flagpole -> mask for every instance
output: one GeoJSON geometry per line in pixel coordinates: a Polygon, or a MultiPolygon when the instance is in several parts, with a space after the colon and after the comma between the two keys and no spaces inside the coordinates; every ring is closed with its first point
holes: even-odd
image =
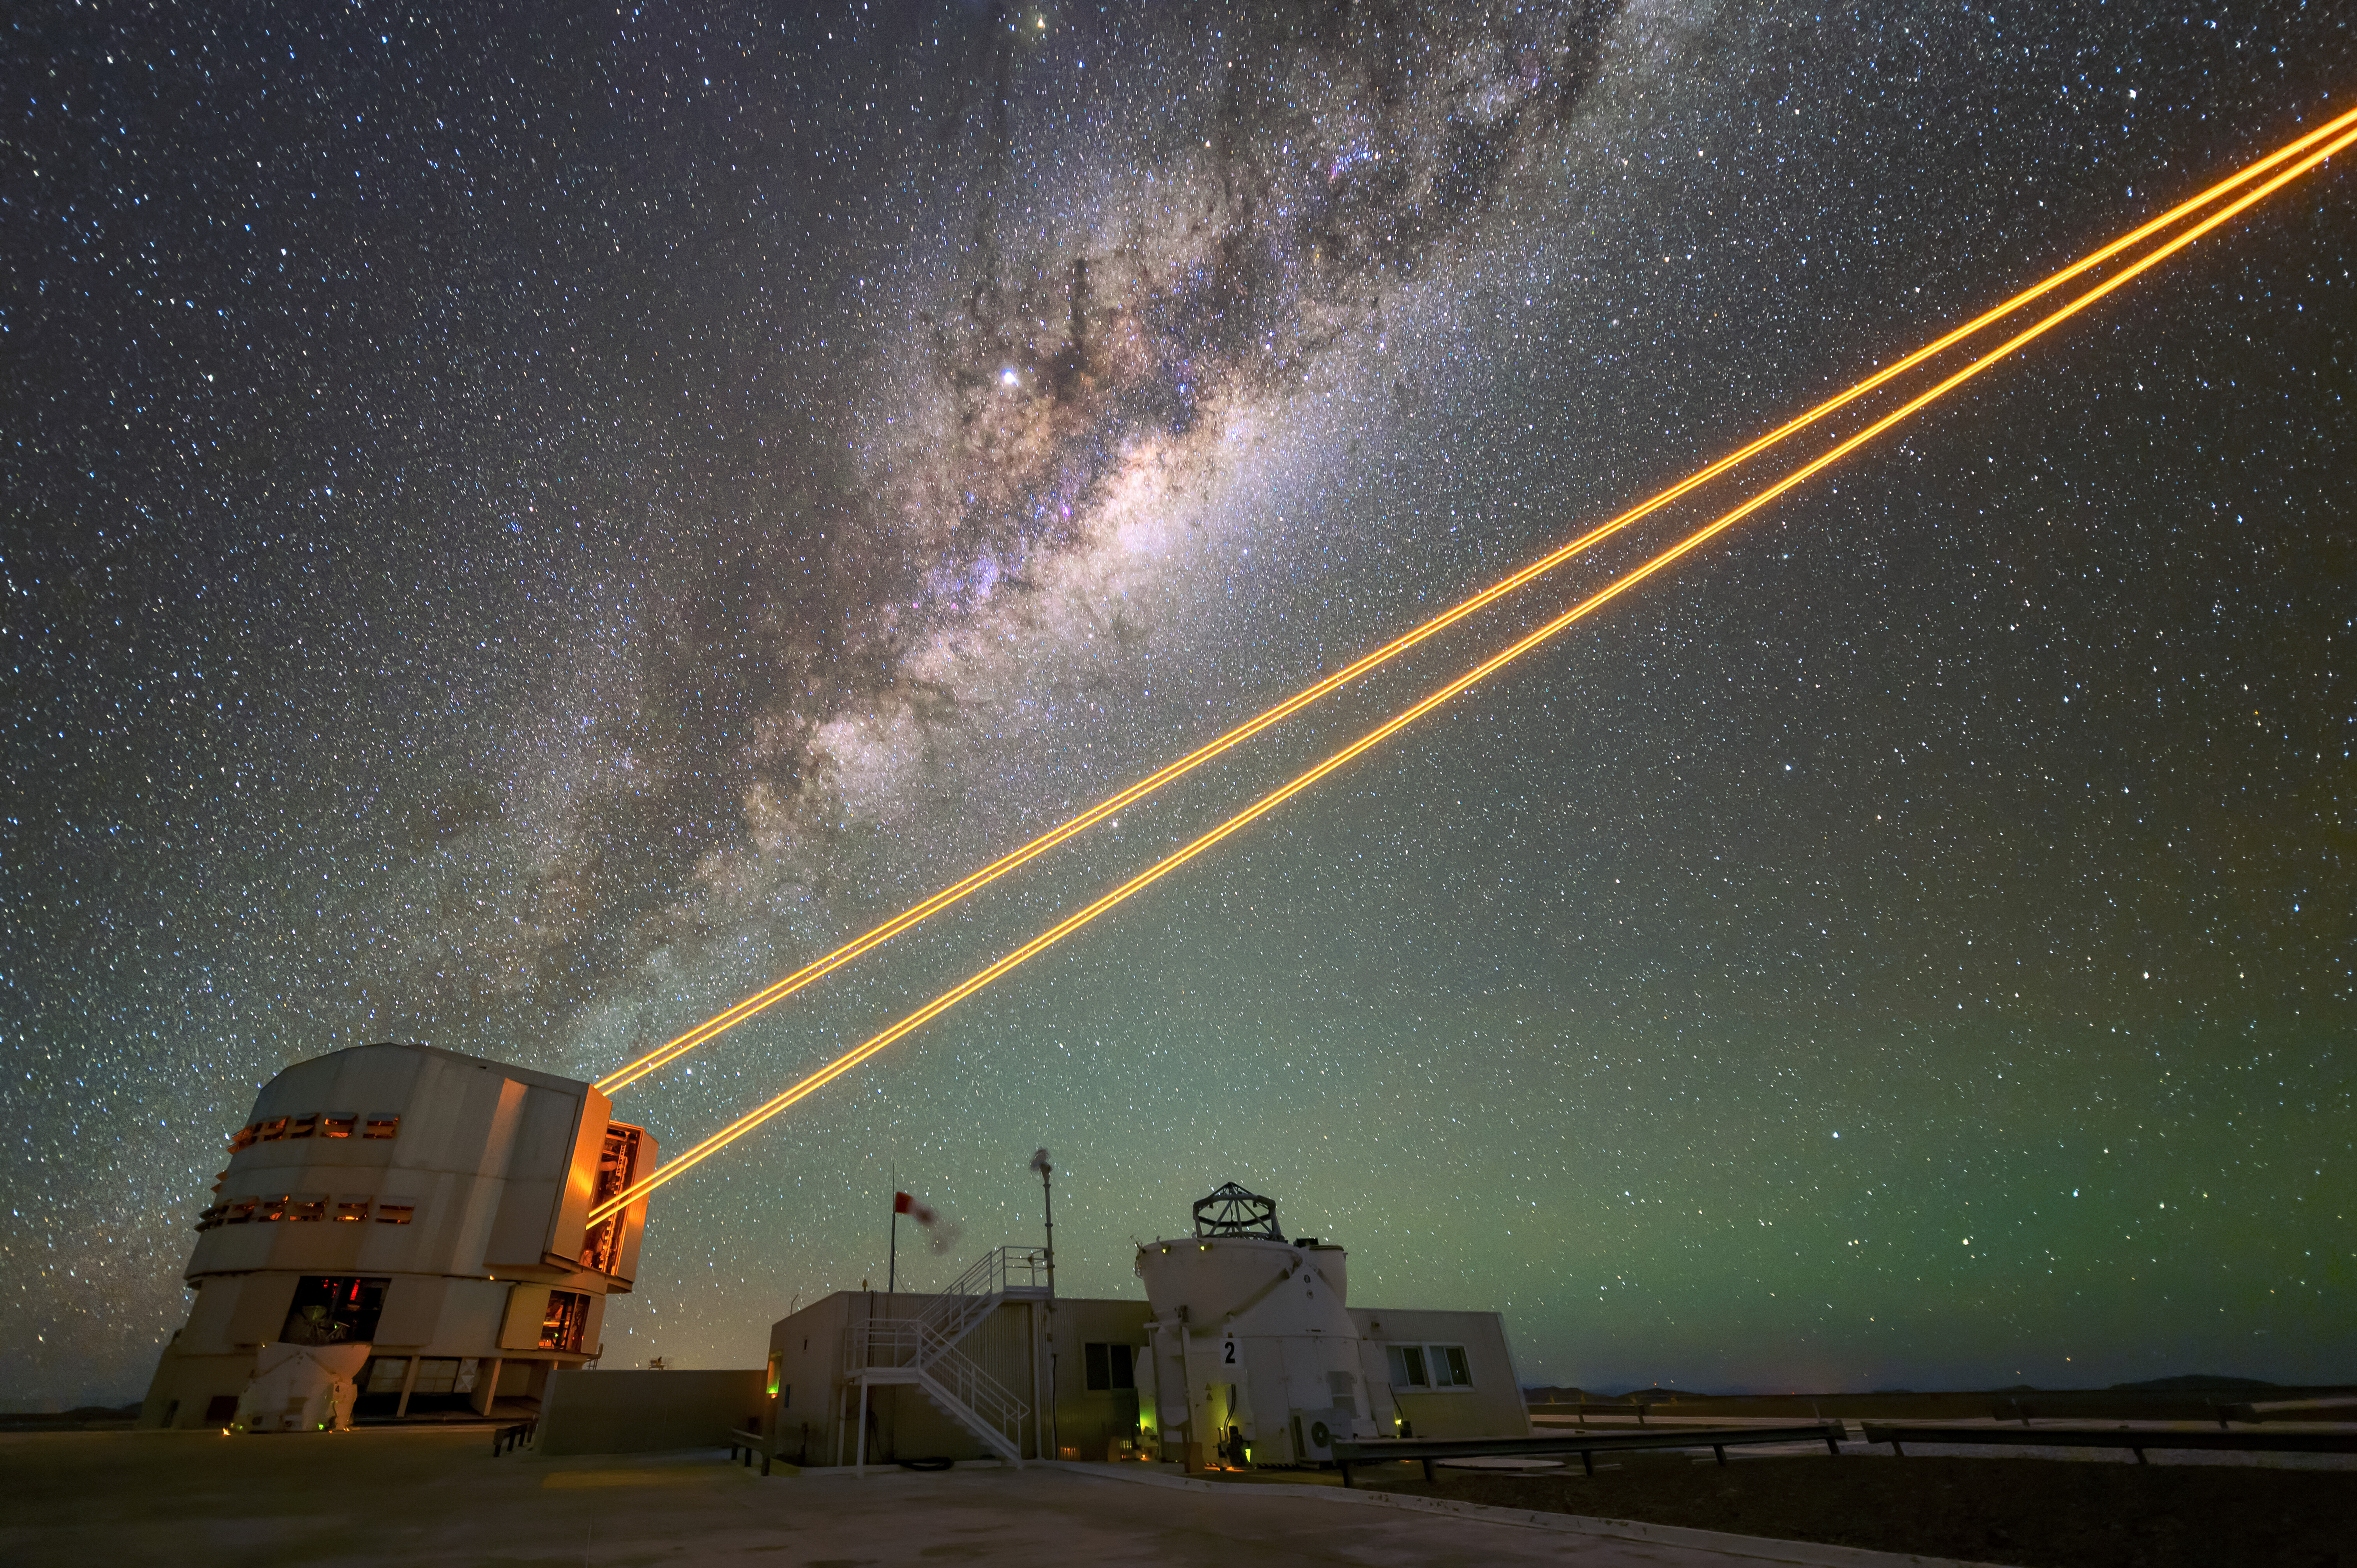
{"type": "Polygon", "coordinates": [[[1052,1198],[1050,1180],[1052,1166],[1048,1150],[1043,1147],[1036,1151],[1031,1166],[1041,1176],[1043,1193],[1043,1216],[1046,1235],[1045,1256],[1049,1294],[1045,1305],[1049,1316],[1048,1342],[1048,1444],[1060,1456],[1059,1419],[1056,1403],[1058,1398],[1057,1371],[1059,1359],[1055,1335],[1055,1262],[1053,1243],[1052,1198]]]}

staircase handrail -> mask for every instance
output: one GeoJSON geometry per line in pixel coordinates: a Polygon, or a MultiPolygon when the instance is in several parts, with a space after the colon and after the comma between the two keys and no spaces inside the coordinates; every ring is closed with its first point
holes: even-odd
{"type": "Polygon", "coordinates": [[[1004,1297],[1019,1278],[1026,1288],[1038,1288],[1045,1279],[1045,1256],[1043,1249],[1003,1245],[987,1251],[934,1298],[920,1316],[953,1343],[963,1339],[1004,1297]]]}
{"type": "Polygon", "coordinates": [[[909,1369],[970,1412],[976,1421],[995,1430],[1012,1447],[1020,1447],[1022,1422],[1031,1413],[1030,1407],[922,1318],[854,1319],[849,1338],[849,1370],[909,1369]]]}
{"type": "Polygon", "coordinates": [[[974,1379],[996,1397],[1020,1407],[1022,1403],[982,1367],[925,1321],[920,1318],[854,1319],[847,1371],[910,1368],[927,1371],[936,1363],[946,1363],[974,1379]]]}
{"type": "Polygon", "coordinates": [[[942,1347],[920,1366],[920,1375],[931,1376],[946,1384],[960,1401],[1014,1439],[1022,1419],[1030,1412],[1028,1405],[989,1374],[981,1365],[952,1348],[942,1347]]]}

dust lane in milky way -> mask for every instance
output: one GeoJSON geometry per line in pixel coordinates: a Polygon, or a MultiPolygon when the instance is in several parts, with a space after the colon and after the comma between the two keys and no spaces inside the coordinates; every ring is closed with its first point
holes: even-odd
{"type": "MultiPolygon", "coordinates": [[[[316,17],[57,13],[12,33],[9,595],[5,974],[9,1209],[0,1386],[27,1402],[129,1396],[185,1307],[177,1279],[226,1133],[280,1065],[361,1039],[414,1038],[587,1078],[629,1059],[1560,542],[1566,518],[1606,516],[2350,102],[2352,43],[2312,6],[2157,16],[1958,5],[1857,13],[1632,3],[1289,10],[627,7],[583,27],[344,8],[316,17]]],[[[1469,700],[877,1063],[859,1085],[667,1194],[608,1359],[743,1363],[782,1304],[873,1272],[895,1169],[985,1240],[1032,1224],[1024,1159],[1046,1143],[1070,1178],[1070,1288],[1124,1290],[1119,1260],[1226,1176],[1277,1196],[1293,1228],[1345,1240],[1364,1296],[1504,1310],[1529,1380],[1781,1387],[2346,1375],[2350,958],[2347,467],[2351,191],[2339,166],[1767,520],[1598,638],[1469,700]]],[[[1157,799],[634,1090],[632,1112],[677,1148],[1269,789],[1495,645],[1448,637],[1167,800],[1157,799]]]]}

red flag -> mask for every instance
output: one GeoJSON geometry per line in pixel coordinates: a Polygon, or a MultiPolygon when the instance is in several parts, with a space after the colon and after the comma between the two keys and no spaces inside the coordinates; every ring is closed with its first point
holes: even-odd
{"type": "Polygon", "coordinates": [[[933,1226],[938,1218],[936,1211],[904,1192],[895,1192],[894,1213],[909,1215],[919,1224],[929,1227],[933,1226]]]}
{"type": "Polygon", "coordinates": [[[910,1213],[914,1207],[914,1200],[907,1192],[896,1192],[894,1199],[894,1213],[910,1213]]]}

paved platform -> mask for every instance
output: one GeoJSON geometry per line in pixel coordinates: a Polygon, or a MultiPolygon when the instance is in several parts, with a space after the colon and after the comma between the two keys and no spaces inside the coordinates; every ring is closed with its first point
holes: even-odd
{"type": "Polygon", "coordinates": [[[1320,1563],[1384,1568],[1566,1563],[1580,1568],[1750,1568],[1768,1563],[1873,1568],[1930,1560],[1639,1527],[1654,1540],[1569,1528],[1560,1516],[1517,1524],[1463,1505],[1354,1500],[1330,1489],[1133,1483],[1066,1465],[919,1474],[892,1469],[764,1477],[713,1454],[542,1458],[528,1453],[492,1459],[483,1434],[364,1430],[344,1434],[53,1434],[0,1438],[0,1561],[17,1568],[101,1563],[169,1563],[179,1568],[420,1563],[544,1568],[670,1563],[803,1568],[1000,1563],[1014,1568],[1082,1568],[1114,1563],[1237,1568],[1320,1563]]]}

